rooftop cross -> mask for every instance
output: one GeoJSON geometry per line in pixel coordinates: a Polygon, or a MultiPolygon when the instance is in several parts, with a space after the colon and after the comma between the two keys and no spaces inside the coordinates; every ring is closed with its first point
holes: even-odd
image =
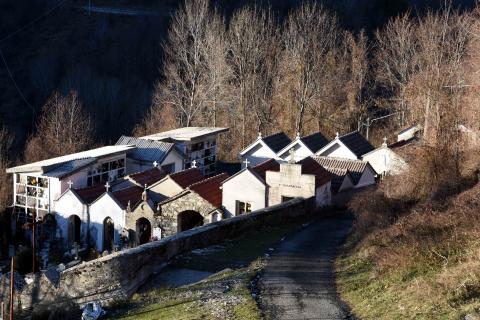
{"type": "Polygon", "coordinates": [[[197,168],[197,162],[198,161],[194,160],[192,162],[191,168],[197,168]]]}
{"type": "Polygon", "coordinates": [[[153,164],[154,167],[158,167],[158,162],[156,161],[154,161],[153,164]]]}
{"type": "Polygon", "coordinates": [[[245,168],[248,168],[248,166],[250,163],[251,162],[247,160],[249,159],[245,159],[244,164],[245,164],[245,168]]]}
{"type": "Polygon", "coordinates": [[[69,180],[67,183],[69,187],[69,189],[72,189],[73,184],[72,180],[69,180]]]}
{"type": "Polygon", "coordinates": [[[387,138],[385,137],[384,136],[383,141],[382,147],[387,147],[388,146],[387,142],[387,138]]]}
{"type": "Polygon", "coordinates": [[[106,191],[107,192],[111,191],[110,190],[110,185],[108,180],[105,185],[106,191]]]}
{"type": "Polygon", "coordinates": [[[339,137],[339,132],[336,132],[336,137],[334,138],[338,139],[339,137]]]}
{"type": "Polygon", "coordinates": [[[293,148],[291,148],[289,152],[290,154],[290,158],[289,163],[293,164],[294,162],[295,164],[295,149],[293,148]]]}
{"type": "Polygon", "coordinates": [[[258,135],[258,139],[262,139],[262,134],[259,130],[258,135]]]}
{"type": "Polygon", "coordinates": [[[300,132],[297,132],[296,135],[296,139],[299,140],[300,138],[300,132]]]}

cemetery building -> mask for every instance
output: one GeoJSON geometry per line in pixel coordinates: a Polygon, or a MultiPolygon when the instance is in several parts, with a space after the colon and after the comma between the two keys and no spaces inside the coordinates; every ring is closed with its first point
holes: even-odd
{"type": "Polygon", "coordinates": [[[151,168],[157,166],[163,171],[167,173],[174,173],[183,169],[184,154],[178,150],[174,143],[170,143],[166,142],[147,139],[141,139],[127,136],[123,136],[117,141],[116,145],[134,145],[136,148],[127,153],[126,167],[128,172],[140,172],[151,168]]]}
{"type": "Polygon", "coordinates": [[[284,161],[288,161],[290,157],[290,151],[294,148],[295,154],[295,161],[300,161],[306,158],[314,155],[325,146],[330,142],[325,138],[321,132],[318,132],[301,138],[299,134],[297,134],[296,139],[289,144],[277,153],[277,159],[284,161]]]}
{"type": "MultiPolygon", "coordinates": [[[[294,163],[293,160],[287,163],[281,163],[279,172],[271,171],[266,171],[266,182],[269,187],[269,191],[268,202],[269,206],[279,204],[293,199],[297,197],[309,198],[314,197],[316,206],[318,208],[331,205],[331,174],[319,164],[310,158],[306,158],[298,163],[294,163]]],[[[292,152],[292,159],[295,157],[292,152]]]]}
{"type": "Polygon", "coordinates": [[[329,157],[349,159],[355,160],[359,160],[365,154],[375,149],[358,131],[355,131],[342,136],[337,133],[336,138],[326,145],[317,152],[316,151],[316,155],[329,157]]]}
{"type": "Polygon", "coordinates": [[[222,219],[222,192],[220,188],[222,182],[228,178],[228,174],[223,173],[218,175],[196,182],[175,196],[169,198],[159,204],[159,209],[155,216],[158,225],[162,230],[162,236],[169,236],[209,223],[217,221],[222,219]]]}
{"type": "Polygon", "coordinates": [[[255,141],[242,151],[240,152],[239,157],[243,164],[242,168],[246,168],[245,167],[246,160],[250,166],[254,166],[268,160],[273,158],[277,158],[277,153],[279,152],[292,142],[284,132],[280,132],[275,134],[265,137],[264,138],[260,132],[256,141],[255,141]]]}
{"type": "Polygon", "coordinates": [[[113,181],[126,175],[126,154],[136,146],[124,145],[122,146],[108,146],[64,156],[36,162],[7,169],[7,173],[13,173],[13,207],[16,218],[21,222],[32,218],[34,212],[39,219],[54,211],[54,201],[69,189],[69,181],[79,188],[104,184],[108,181],[113,181]]]}
{"type": "Polygon", "coordinates": [[[332,174],[338,174],[341,172],[345,172],[347,175],[347,169],[354,185],[354,189],[366,187],[372,185],[376,184],[376,177],[377,173],[369,163],[365,161],[340,158],[324,157],[320,156],[316,156],[311,158],[332,174]]]}
{"type": "Polygon", "coordinates": [[[174,144],[177,151],[183,155],[183,166],[174,171],[168,171],[171,172],[191,168],[194,160],[197,166],[201,171],[203,175],[208,176],[215,174],[216,170],[217,154],[218,150],[217,145],[218,135],[229,130],[228,128],[206,127],[185,127],[146,136],[139,138],[142,140],[153,140],[153,141],[170,143],[174,144]]]}
{"type": "Polygon", "coordinates": [[[388,145],[385,137],[384,141],[380,147],[362,156],[363,161],[368,161],[376,172],[381,175],[386,175],[388,174],[395,175],[403,173],[407,169],[407,165],[403,158],[397,153],[393,150],[405,145],[411,140],[397,142],[391,146],[388,145]]]}
{"type": "Polygon", "coordinates": [[[163,178],[156,182],[151,185],[149,189],[150,189],[153,195],[154,200],[160,202],[167,198],[172,197],[177,195],[186,189],[193,184],[201,181],[205,179],[205,177],[199,168],[194,167],[182,171],[167,175],[163,178]]]}
{"type": "Polygon", "coordinates": [[[222,182],[222,203],[224,211],[224,216],[228,218],[268,207],[268,199],[269,187],[266,182],[266,171],[280,171],[280,164],[272,158],[253,167],[246,167],[239,172],[222,182]]]}

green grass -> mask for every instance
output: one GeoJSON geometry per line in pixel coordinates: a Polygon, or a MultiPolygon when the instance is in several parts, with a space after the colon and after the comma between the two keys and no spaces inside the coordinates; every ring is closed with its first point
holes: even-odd
{"type": "Polygon", "coordinates": [[[205,250],[197,250],[177,257],[170,263],[175,267],[214,272],[219,272],[198,283],[178,288],[166,289],[155,289],[142,294],[136,294],[128,301],[109,310],[107,319],[143,320],[150,319],[174,320],[207,319],[260,320],[261,314],[256,302],[252,297],[249,286],[252,279],[264,266],[263,256],[266,251],[277,243],[280,239],[301,226],[301,221],[282,226],[262,228],[243,237],[210,247],[205,250]],[[213,308],[216,304],[219,308],[213,308]],[[223,289],[229,287],[228,291],[223,289]]]}
{"type": "Polygon", "coordinates": [[[414,263],[403,268],[399,267],[380,274],[376,272],[373,262],[373,248],[367,246],[355,248],[355,241],[351,240],[345,245],[343,255],[338,257],[336,265],[338,286],[342,299],[349,304],[354,314],[361,319],[383,319],[387,320],[402,319],[428,320],[435,319],[463,319],[466,314],[478,316],[480,308],[480,291],[475,288],[469,291],[462,290],[460,294],[445,289],[440,280],[442,273],[451,276],[458,277],[463,276],[454,270],[460,265],[459,260],[454,262],[450,265],[441,266],[428,263],[427,259],[417,259],[414,263]],[[470,293],[470,296],[465,297],[465,292],[470,293]],[[455,303],[458,297],[459,302],[455,303]]]}

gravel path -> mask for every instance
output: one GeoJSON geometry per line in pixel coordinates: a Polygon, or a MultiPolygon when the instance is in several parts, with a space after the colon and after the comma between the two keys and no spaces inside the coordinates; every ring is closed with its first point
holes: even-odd
{"type": "Polygon", "coordinates": [[[351,215],[346,214],[340,217],[320,220],[311,224],[285,239],[271,254],[268,260],[266,269],[259,282],[260,296],[259,300],[261,308],[267,319],[351,319],[348,308],[338,297],[335,284],[334,263],[338,248],[350,231],[353,219],[351,215]]]}

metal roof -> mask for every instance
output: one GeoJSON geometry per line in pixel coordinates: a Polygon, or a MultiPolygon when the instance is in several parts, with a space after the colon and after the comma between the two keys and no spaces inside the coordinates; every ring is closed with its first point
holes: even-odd
{"type": "Polygon", "coordinates": [[[216,135],[220,133],[225,132],[229,130],[229,128],[213,127],[185,127],[167,131],[154,134],[142,137],[142,139],[149,139],[159,141],[171,139],[171,140],[184,141],[189,141],[200,138],[212,135],[216,135]]]}
{"type": "Polygon", "coordinates": [[[264,143],[275,153],[277,153],[287,146],[287,145],[291,143],[290,139],[286,134],[282,132],[278,132],[278,133],[262,138],[264,143]]]}
{"type": "Polygon", "coordinates": [[[133,145],[137,148],[129,153],[129,157],[136,160],[151,162],[152,164],[155,160],[160,164],[166,157],[170,151],[174,148],[174,144],[165,142],[152,140],[148,139],[138,138],[126,136],[121,136],[119,140],[116,143],[116,145],[133,145]]]}
{"type": "Polygon", "coordinates": [[[119,146],[107,146],[89,150],[59,157],[44,160],[32,163],[6,169],[6,173],[38,172],[45,174],[53,171],[53,174],[57,174],[64,176],[76,170],[81,169],[81,165],[85,166],[97,160],[97,159],[118,154],[124,153],[137,147],[128,145],[127,145],[123,145],[119,146]]]}
{"type": "Polygon", "coordinates": [[[96,162],[96,158],[86,158],[84,159],[80,159],[74,160],[60,164],[59,166],[45,173],[44,172],[44,176],[58,178],[60,179],[71,174],[76,171],[81,169],[84,168],[92,163],[96,162]]]}

